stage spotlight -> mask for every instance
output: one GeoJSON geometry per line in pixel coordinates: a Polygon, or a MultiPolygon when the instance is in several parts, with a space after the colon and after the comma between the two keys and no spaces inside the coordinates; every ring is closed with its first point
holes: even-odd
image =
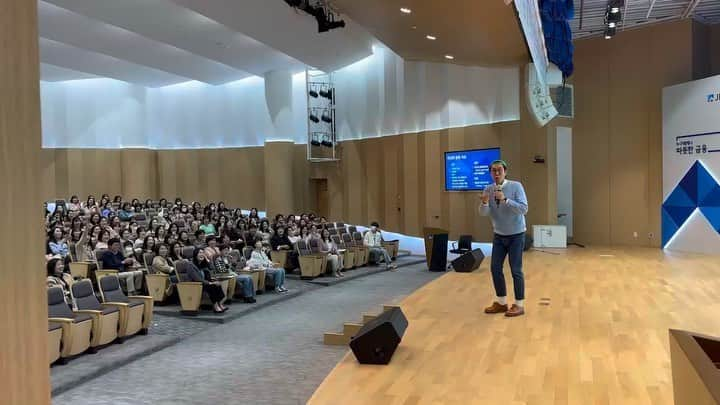
{"type": "Polygon", "coordinates": [[[323,89],[321,91],[320,89],[319,95],[330,100],[332,100],[332,95],[333,89],[326,89],[328,90],[323,89]]]}
{"type": "Polygon", "coordinates": [[[310,96],[314,98],[318,98],[319,95],[317,91],[316,92],[314,88],[310,88],[312,89],[308,92],[310,96]]]}
{"type": "Polygon", "coordinates": [[[330,140],[330,139],[329,135],[324,135],[323,140],[321,143],[323,146],[328,147],[332,147],[333,145],[333,144],[330,140]]]}
{"type": "Polygon", "coordinates": [[[312,111],[309,115],[309,120],[315,123],[319,123],[320,121],[320,120],[315,113],[315,111],[312,111]]]}
{"type": "Polygon", "coordinates": [[[610,8],[610,13],[618,13],[620,10],[620,8],[616,6],[614,6],[610,8]]]}
{"type": "Polygon", "coordinates": [[[321,120],[327,123],[332,123],[332,118],[329,114],[328,110],[324,110],[321,116],[321,120]]]}
{"type": "Polygon", "coordinates": [[[311,145],[316,146],[320,146],[321,144],[321,142],[319,142],[316,134],[313,134],[311,137],[311,145]]]}
{"type": "Polygon", "coordinates": [[[614,28],[616,27],[616,23],[614,22],[609,22],[608,25],[609,28],[614,28]]]}

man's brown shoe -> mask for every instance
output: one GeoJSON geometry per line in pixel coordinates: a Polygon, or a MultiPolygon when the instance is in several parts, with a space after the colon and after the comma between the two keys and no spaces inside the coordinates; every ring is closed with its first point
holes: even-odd
{"type": "Polygon", "coordinates": [[[516,305],[517,304],[513,304],[510,308],[505,314],[506,317],[514,317],[519,316],[524,314],[524,308],[516,305]]]}
{"type": "Polygon", "coordinates": [[[484,312],[487,314],[492,314],[501,313],[505,312],[506,314],[508,310],[508,305],[502,305],[497,302],[493,302],[491,306],[485,308],[484,312]]]}

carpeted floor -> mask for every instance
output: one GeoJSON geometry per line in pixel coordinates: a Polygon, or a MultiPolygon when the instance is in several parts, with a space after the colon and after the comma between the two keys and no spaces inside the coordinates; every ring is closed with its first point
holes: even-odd
{"type": "Polygon", "coordinates": [[[396,272],[384,272],[327,287],[314,289],[292,299],[258,310],[225,324],[216,326],[205,322],[207,329],[191,336],[171,347],[142,358],[53,397],[54,404],[190,404],[205,403],[300,404],[305,402],[346,351],[345,347],[322,345],[322,335],[324,331],[341,330],[342,322],[359,320],[361,312],[379,312],[382,304],[395,302],[444,273],[429,273],[423,263],[402,268],[396,272]]]}

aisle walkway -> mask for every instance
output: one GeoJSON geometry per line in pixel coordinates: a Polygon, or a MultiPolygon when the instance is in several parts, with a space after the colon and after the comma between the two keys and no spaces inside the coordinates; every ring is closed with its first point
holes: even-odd
{"type": "Polygon", "coordinates": [[[323,331],[340,330],[343,321],[359,320],[361,312],[379,312],[381,304],[395,302],[443,273],[428,273],[424,264],[402,268],[396,272],[386,272],[328,287],[316,289],[296,298],[255,312],[224,325],[216,326],[188,338],[177,345],[148,356],[59,395],[52,400],[56,404],[190,404],[207,403],[304,404],[325,377],[346,352],[344,347],[322,345],[323,331]]]}

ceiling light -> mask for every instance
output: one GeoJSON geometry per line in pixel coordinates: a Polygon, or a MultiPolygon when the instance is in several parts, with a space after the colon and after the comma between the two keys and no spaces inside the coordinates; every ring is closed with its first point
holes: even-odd
{"type": "Polygon", "coordinates": [[[620,8],[616,6],[614,6],[610,8],[610,13],[618,13],[620,10],[620,8]]]}
{"type": "Polygon", "coordinates": [[[426,38],[429,40],[436,40],[437,38],[435,36],[431,35],[426,35],[426,38]]]}
{"type": "Polygon", "coordinates": [[[417,26],[413,25],[411,28],[414,30],[417,29],[417,26]]]}
{"type": "Polygon", "coordinates": [[[449,60],[453,60],[454,58],[454,56],[450,55],[445,55],[445,58],[449,60]]]}
{"type": "Polygon", "coordinates": [[[407,8],[402,7],[404,8],[400,8],[400,10],[402,13],[409,14],[412,12],[411,9],[407,8]]]}

